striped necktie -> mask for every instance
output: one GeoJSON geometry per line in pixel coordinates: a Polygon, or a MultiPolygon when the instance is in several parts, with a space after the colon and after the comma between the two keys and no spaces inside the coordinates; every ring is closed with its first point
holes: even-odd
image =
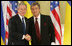
{"type": "Polygon", "coordinates": [[[24,34],[25,36],[25,31],[26,31],[25,27],[24,18],[22,18],[22,24],[23,26],[24,34]]]}

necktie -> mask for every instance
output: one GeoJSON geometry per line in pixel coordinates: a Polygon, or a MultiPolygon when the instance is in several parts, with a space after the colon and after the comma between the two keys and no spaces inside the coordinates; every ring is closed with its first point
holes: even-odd
{"type": "Polygon", "coordinates": [[[25,32],[26,28],[25,30],[24,18],[22,18],[22,22],[24,33],[25,36],[25,32]]]}
{"type": "Polygon", "coordinates": [[[36,34],[39,41],[40,41],[40,34],[38,22],[36,17],[35,25],[36,33],[36,34]]]}

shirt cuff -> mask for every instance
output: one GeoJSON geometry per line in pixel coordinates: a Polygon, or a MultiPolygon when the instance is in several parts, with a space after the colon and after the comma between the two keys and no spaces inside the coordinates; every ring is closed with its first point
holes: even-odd
{"type": "Polygon", "coordinates": [[[55,42],[51,42],[51,45],[56,45],[56,43],[55,42]]]}
{"type": "Polygon", "coordinates": [[[26,38],[25,37],[25,35],[23,35],[22,39],[26,38]]]}

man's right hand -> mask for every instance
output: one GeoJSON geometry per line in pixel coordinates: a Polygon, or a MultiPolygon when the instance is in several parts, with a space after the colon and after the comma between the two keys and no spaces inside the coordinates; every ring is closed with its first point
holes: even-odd
{"type": "Polygon", "coordinates": [[[25,38],[28,42],[29,41],[31,40],[31,36],[28,34],[27,33],[25,38]]]}
{"type": "Polygon", "coordinates": [[[31,40],[31,36],[27,34],[25,36],[24,34],[22,38],[23,40],[26,39],[27,41],[31,40]]]}

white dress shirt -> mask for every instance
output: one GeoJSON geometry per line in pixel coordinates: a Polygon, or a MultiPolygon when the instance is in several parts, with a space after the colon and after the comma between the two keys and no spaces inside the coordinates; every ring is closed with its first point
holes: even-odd
{"type": "Polygon", "coordinates": [[[24,18],[24,21],[25,27],[26,29],[26,24],[24,16],[19,15],[21,14],[18,14],[22,22],[22,16],[24,18]]]}
{"type": "MultiPolygon", "coordinates": [[[[40,29],[41,31],[40,24],[41,20],[40,17],[40,13],[38,17],[37,18],[37,19],[39,26],[39,30],[41,33],[40,29]]],[[[34,24],[36,20],[36,17],[34,17],[34,24]]]]}

